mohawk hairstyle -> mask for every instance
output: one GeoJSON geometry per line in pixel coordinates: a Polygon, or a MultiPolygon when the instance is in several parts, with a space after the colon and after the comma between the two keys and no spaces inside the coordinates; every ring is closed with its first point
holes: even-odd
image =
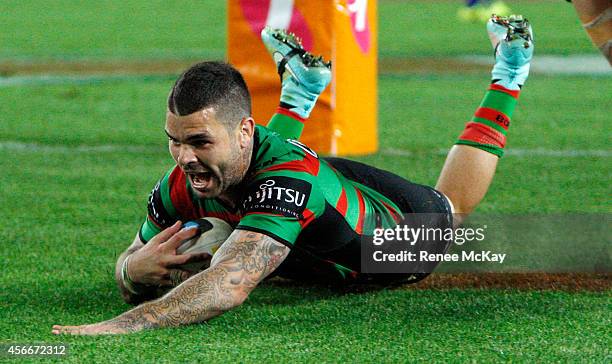
{"type": "Polygon", "coordinates": [[[251,100],[249,92],[243,77],[236,69],[227,63],[211,61],[212,62],[202,62],[194,65],[184,72],[175,83],[168,98],[168,108],[174,115],[184,116],[209,107],[214,107],[218,118],[226,127],[231,128],[244,118],[251,116],[251,100]]]}

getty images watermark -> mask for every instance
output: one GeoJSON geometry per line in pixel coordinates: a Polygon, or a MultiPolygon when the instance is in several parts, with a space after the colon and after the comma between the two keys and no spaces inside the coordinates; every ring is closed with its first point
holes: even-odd
{"type": "MultiPolygon", "coordinates": [[[[487,225],[452,228],[452,218],[445,214],[408,214],[404,220],[392,227],[374,227],[372,236],[364,236],[362,243],[361,266],[363,273],[431,273],[440,262],[481,262],[503,264],[507,256],[506,253],[483,249],[465,249],[471,242],[478,243],[485,241],[487,233],[487,225]],[[454,251],[450,249],[452,245],[461,246],[466,245],[459,251],[454,251]]],[[[373,220],[380,222],[381,218],[377,217],[373,220]]]]}
{"type": "MultiPolygon", "coordinates": [[[[454,244],[459,245],[475,241],[480,242],[484,241],[487,225],[476,228],[433,228],[422,225],[416,228],[409,227],[405,225],[398,225],[394,228],[375,228],[372,240],[372,244],[379,247],[385,243],[394,242],[403,242],[408,245],[413,246],[422,241],[438,242],[447,241],[452,241],[454,244]]],[[[425,261],[451,261],[455,262],[462,261],[476,261],[480,262],[485,261],[503,263],[506,257],[506,253],[495,253],[489,250],[473,251],[462,251],[459,253],[433,253],[427,250],[419,250],[418,254],[412,251],[405,249],[399,252],[389,253],[381,249],[373,252],[372,259],[377,262],[392,261],[405,261],[414,262],[418,260],[425,261]]]]}
{"type": "Polygon", "coordinates": [[[548,213],[506,214],[476,213],[463,220],[463,225],[453,230],[451,218],[444,214],[413,214],[407,213],[399,224],[386,222],[382,216],[367,216],[366,221],[371,222],[370,236],[364,236],[361,245],[361,272],[366,273],[429,273],[433,271],[452,273],[491,272],[543,272],[554,273],[573,272],[596,273],[612,273],[610,226],[612,226],[612,213],[548,213]]]}

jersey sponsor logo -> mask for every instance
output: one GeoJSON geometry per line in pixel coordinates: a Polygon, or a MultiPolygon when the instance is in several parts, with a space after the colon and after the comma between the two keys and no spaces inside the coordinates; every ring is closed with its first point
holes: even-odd
{"type": "Polygon", "coordinates": [[[293,217],[299,220],[304,219],[303,214],[310,196],[312,186],[307,182],[299,179],[281,176],[275,176],[256,181],[250,186],[242,204],[243,214],[255,212],[279,214],[288,217],[293,217]]]}

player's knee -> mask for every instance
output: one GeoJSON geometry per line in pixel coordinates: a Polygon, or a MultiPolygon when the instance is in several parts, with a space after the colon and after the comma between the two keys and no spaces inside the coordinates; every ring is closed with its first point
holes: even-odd
{"type": "Polygon", "coordinates": [[[447,195],[444,195],[450,207],[451,211],[453,215],[453,226],[457,227],[462,224],[469,215],[475,210],[476,204],[466,204],[463,200],[455,198],[454,199],[447,195]]]}

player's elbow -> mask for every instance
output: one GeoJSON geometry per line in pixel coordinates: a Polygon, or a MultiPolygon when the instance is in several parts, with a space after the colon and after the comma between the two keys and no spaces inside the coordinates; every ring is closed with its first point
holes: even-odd
{"type": "Polygon", "coordinates": [[[216,303],[213,307],[214,310],[222,312],[225,312],[236,308],[244,303],[248,297],[248,293],[242,292],[236,288],[232,288],[230,289],[226,289],[225,292],[224,297],[217,297],[216,303]]]}
{"type": "Polygon", "coordinates": [[[242,305],[248,298],[253,289],[257,286],[256,285],[248,284],[241,282],[242,284],[234,285],[232,291],[232,300],[231,304],[235,307],[242,305]]]}
{"type": "Polygon", "coordinates": [[[247,299],[249,295],[249,293],[247,292],[241,291],[234,294],[234,298],[232,303],[234,308],[235,307],[242,305],[247,299]]]}
{"type": "Polygon", "coordinates": [[[246,284],[240,279],[231,279],[231,277],[227,277],[228,279],[224,281],[223,286],[220,291],[225,293],[217,296],[218,300],[217,301],[218,306],[217,309],[224,311],[230,310],[243,304],[247,299],[250,293],[254,288],[256,286],[246,284]]]}

